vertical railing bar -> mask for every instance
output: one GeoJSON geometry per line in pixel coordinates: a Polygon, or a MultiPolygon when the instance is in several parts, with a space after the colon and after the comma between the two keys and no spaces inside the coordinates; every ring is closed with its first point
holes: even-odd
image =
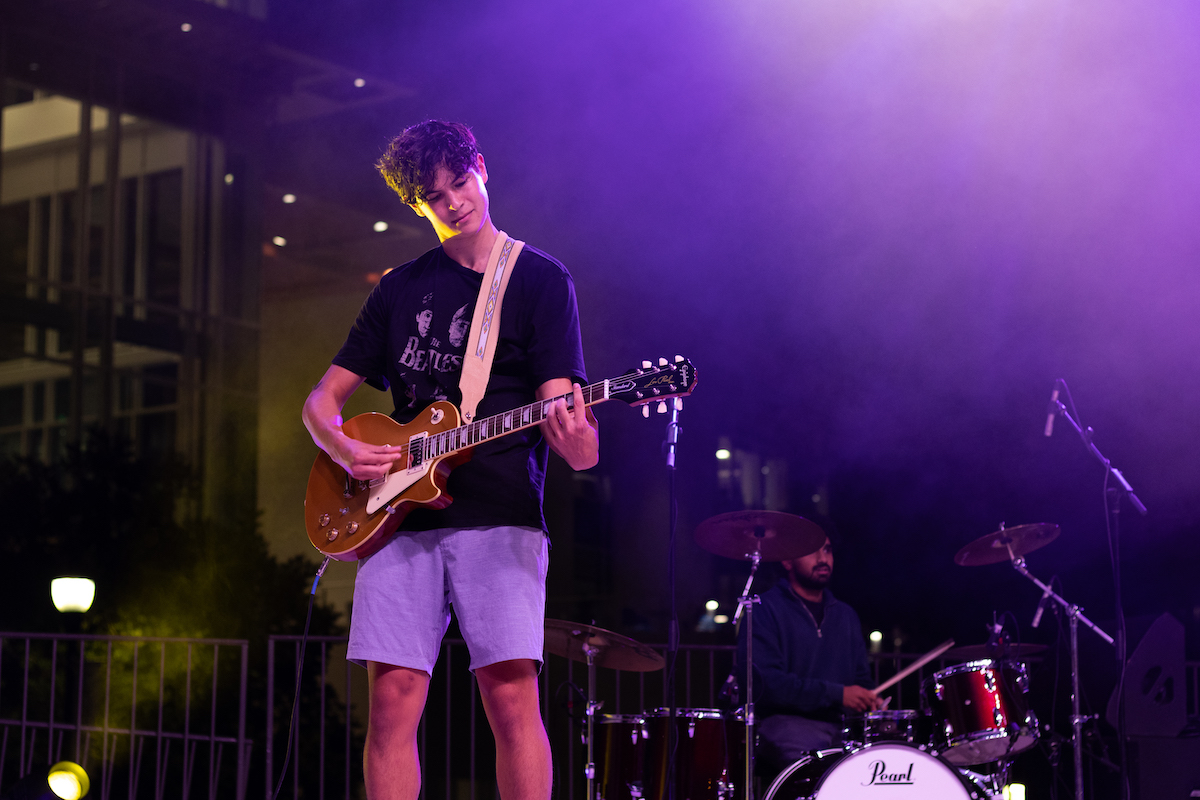
{"type": "Polygon", "coordinates": [[[212,658],[212,683],[210,703],[210,720],[208,774],[208,800],[216,800],[214,783],[217,778],[216,764],[217,756],[217,735],[216,731],[217,721],[219,658],[220,644],[214,644],[212,658]]]}
{"type": "MultiPolygon", "coordinates": [[[[297,668],[294,672],[295,676],[294,680],[295,704],[294,723],[290,725],[289,738],[289,746],[294,754],[291,760],[292,772],[293,798],[300,798],[299,781],[299,759],[298,755],[300,736],[300,718],[299,707],[301,684],[299,680],[301,671],[297,668]]],[[[299,664],[303,654],[302,647],[302,641],[298,640],[294,642],[294,663],[299,664]]]]}
{"type": "Polygon", "coordinates": [[[28,723],[29,677],[31,654],[31,638],[26,637],[25,642],[25,653],[23,679],[22,708],[20,731],[20,743],[17,779],[23,777],[25,773],[25,763],[26,739],[28,723]]]}
{"type": "Polygon", "coordinates": [[[184,726],[182,745],[183,771],[183,784],[181,792],[181,800],[188,800],[190,793],[190,778],[194,768],[195,748],[192,744],[190,734],[192,671],[193,643],[189,641],[186,648],[184,726]]]}
{"type": "Polygon", "coordinates": [[[326,696],[325,689],[327,677],[326,654],[327,644],[322,640],[319,651],[321,662],[319,692],[319,717],[318,738],[320,749],[322,755],[318,763],[318,800],[324,800],[325,794],[325,757],[324,759],[326,736],[326,696]]]}
{"type": "Polygon", "coordinates": [[[245,800],[247,790],[248,772],[248,757],[245,728],[246,724],[246,713],[248,697],[248,670],[249,642],[244,640],[240,646],[241,650],[238,727],[238,746],[236,762],[236,777],[237,783],[235,791],[237,800],[245,800]]]}
{"type": "MultiPolygon", "coordinates": [[[[344,751],[344,800],[351,800],[352,744],[352,727],[351,722],[353,713],[352,696],[352,669],[354,664],[347,658],[344,663],[345,669],[345,694],[346,699],[345,718],[344,751]]],[[[421,751],[425,750],[424,731],[422,727],[421,751]]],[[[424,726],[424,719],[421,724],[424,726]]]]}
{"type": "Polygon", "coordinates": [[[51,640],[51,660],[47,728],[47,766],[53,763],[52,759],[53,753],[53,745],[55,702],[56,701],[58,650],[59,639],[56,637],[51,640]]]}
{"type": "MultiPolygon", "coordinates": [[[[576,765],[575,760],[576,749],[574,745],[574,737],[570,735],[571,745],[568,750],[568,789],[567,798],[575,798],[576,765]]],[[[567,677],[567,683],[573,686],[574,680],[574,661],[571,659],[566,659],[567,677]]],[[[573,734],[574,732],[571,727],[573,720],[568,720],[568,729],[573,734]]],[[[585,800],[593,800],[591,797],[585,800]]]]}
{"type": "Polygon", "coordinates": [[[470,690],[469,733],[470,737],[469,752],[469,794],[470,800],[477,800],[476,791],[476,694],[477,684],[474,673],[470,673],[470,690]]]}
{"type": "Polygon", "coordinates": [[[108,639],[106,649],[104,690],[103,735],[101,775],[102,793],[102,800],[107,800],[110,790],[115,771],[116,734],[113,732],[112,755],[110,759],[108,745],[110,733],[110,723],[113,671],[113,652],[114,644],[113,639],[108,639]]]}
{"type": "Polygon", "coordinates": [[[447,641],[443,646],[445,654],[446,676],[445,713],[445,736],[444,765],[445,783],[444,788],[445,800],[450,800],[451,794],[452,771],[451,766],[452,741],[451,737],[452,719],[452,706],[451,675],[452,649],[447,641]]]}
{"type": "Polygon", "coordinates": [[[272,791],[273,775],[274,704],[275,664],[275,650],[277,641],[276,637],[272,636],[267,639],[267,687],[265,731],[265,787],[264,800],[271,800],[272,791]]]}
{"type": "Polygon", "coordinates": [[[136,797],[137,773],[140,768],[140,753],[135,766],[134,759],[134,754],[137,726],[137,717],[136,713],[138,688],[139,647],[140,643],[135,640],[132,644],[132,665],[130,719],[130,757],[131,771],[128,786],[128,799],[132,800],[136,797]]]}
{"type": "Polygon", "coordinates": [[[708,703],[709,707],[716,707],[716,699],[714,691],[714,686],[718,677],[716,670],[716,650],[709,649],[708,654],[709,690],[708,695],[708,703]]]}
{"type": "Polygon", "coordinates": [[[138,788],[140,784],[140,769],[143,761],[145,738],[144,736],[136,738],[136,761],[133,754],[134,746],[134,738],[131,734],[131,774],[130,779],[131,797],[136,797],[138,788]]]}
{"type": "MultiPolygon", "coordinates": [[[[85,656],[86,640],[79,639],[79,658],[77,682],[76,713],[76,757],[80,765],[87,770],[87,752],[80,754],[80,742],[84,701],[83,699],[85,679],[86,660],[85,656]]],[[[88,737],[88,748],[90,751],[90,732],[88,737]]]]}
{"type": "Polygon", "coordinates": [[[685,707],[689,708],[693,708],[691,700],[692,693],[692,651],[688,649],[684,651],[685,663],[685,707]]]}
{"type": "MultiPolygon", "coordinates": [[[[6,763],[7,749],[9,730],[9,726],[4,726],[2,734],[0,738],[0,786],[4,786],[3,779],[4,766],[6,763]]],[[[2,640],[0,640],[0,668],[2,668],[3,659],[2,658],[2,640]]]]}
{"type": "Polygon", "coordinates": [[[158,709],[156,733],[155,796],[156,800],[161,800],[165,791],[166,775],[163,732],[164,718],[166,654],[166,641],[160,641],[160,648],[158,698],[158,709]]]}

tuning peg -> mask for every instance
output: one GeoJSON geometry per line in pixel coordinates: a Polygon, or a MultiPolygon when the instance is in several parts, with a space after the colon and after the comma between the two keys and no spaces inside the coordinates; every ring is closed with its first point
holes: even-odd
{"type": "Polygon", "coordinates": [[[641,365],[643,369],[648,369],[652,367],[652,363],[648,360],[644,360],[641,365]]]}
{"type": "Polygon", "coordinates": [[[658,361],[659,366],[667,366],[668,364],[667,360],[664,358],[660,357],[658,361]]]}
{"type": "Polygon", "coordinates": [[[657,413],[661,414],[665,414],[667,411],[666,401],[659,401],[657,409],[657,413]]]}
{"type": "Polygon", "coordinates": [[[677,411],[681,411],[683,407],[683,398],[677,396],[674,400],[674,409],[677,411]]]}
{"type": "Polygon", "coordinates": [[[648,418],[650,415],[650,409],[648,404],[642,405],[642,414],[644,418],[648,418]]]}
{"type": "Polygon", "coordinates": [[[674,359],[675,363],[682,363],[685,359],[680,355],[676,355],[674,359]]]}

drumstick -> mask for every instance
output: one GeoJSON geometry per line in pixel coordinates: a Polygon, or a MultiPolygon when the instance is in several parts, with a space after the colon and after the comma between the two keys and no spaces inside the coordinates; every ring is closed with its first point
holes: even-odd
{"type": "Polygon", "coordinates": [[[924,655],[889,679],[874,690],[876,694],[886,690],[954,646],[954,639],[949,639],[924,655]]]}

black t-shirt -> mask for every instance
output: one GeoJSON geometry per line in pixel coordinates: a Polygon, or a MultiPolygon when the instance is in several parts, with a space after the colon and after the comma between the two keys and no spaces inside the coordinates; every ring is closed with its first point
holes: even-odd
{"type": "MultiPolygon", "coordinates": [[[[385,275],[366,300],[346,340],[333,363],[359,375],[377,389],[391,390],[395,407],[392,418],[406,424],[435,399],[460,404],[459,378],[482,274],[457,264],[440,246],[385,275]]],[[[535,389],[547,380],[564,377],[587,384],[573,279],[561,262],[526,244],[513,268],[502,306],[499,335],[487,390],[477,409],[476,420],[536,401],[535,389]]],[[[486,441],[475,448],[472,460],[453,469],[445,490],[454,500],[445,510],[418,509],[407,515],[400,530],[518,525],[545,528],[542,501],[548,447],[537,426],[486,441]]]]}

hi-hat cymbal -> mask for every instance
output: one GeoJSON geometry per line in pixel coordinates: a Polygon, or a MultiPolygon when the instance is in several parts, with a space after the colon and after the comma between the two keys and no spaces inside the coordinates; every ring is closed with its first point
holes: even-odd
{"type": "Polygon", "coordinates": [[[1007,528],[1002,526],[1000,530],[976,539],[960,549],[954,557],[955,563],[961,566],[978,566],[1008,561],[1017,556],[1021,556],[1046,545],[1058,537],[1060,530],[1058,525],[1046,523],[1036,523],[1007,528]]]}
{"type": "Polygon", "coordinates": [[[948,659],[960,659],[966,661],[970,661],[982,659],[993,659],[1020,658],[1045,651],[1048,646],[1034,643],[1013,643],[1003,642],[992,645],[984,644],[955,647],[945,652],[944,657],[948,659]]]}
{"type": "Polygon", "coordinates": [[[711,517],[700,524],[694,534],[697,544],[711,552],[731,559],[752,560],[754,553],[758,553],[762,561],[779,561],[802,557],[820,549],[826,540],[826,534],[817,524],[796,515],[772,511],[735,511],[711,517]]]}
{"type": "Polygon", "coordinates": [[[636,672],[647,672],[662,669],[665,664],[664,657],[651,648],[632,639],[595,626],[548,618],[545,623],[545,649],[549,652],[575,661],[588,662],[585,647],[594,650],[594,664],[599,667],[636,672]]]}

